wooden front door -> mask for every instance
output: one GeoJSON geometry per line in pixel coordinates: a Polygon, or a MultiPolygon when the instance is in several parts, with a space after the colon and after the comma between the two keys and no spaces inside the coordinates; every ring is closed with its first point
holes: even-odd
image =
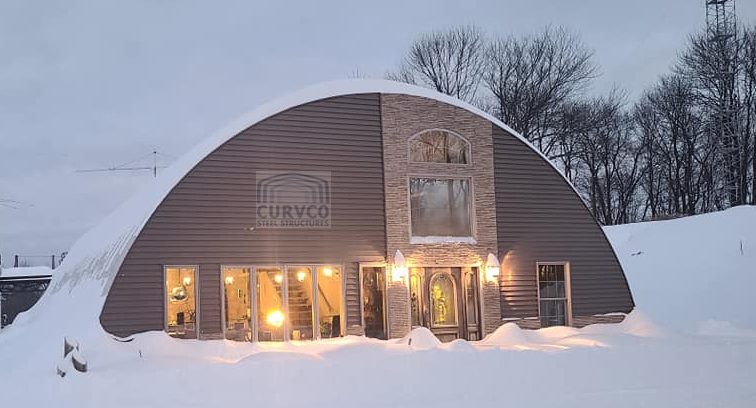
{"type": "Polygon", "coordinates": [[[445,342],[460,338],[471,340],[479,340],[479,303],[477,279],[477,270],[473,268],[447,267],[429,267],[425,268],[412,268],[410,277],[412,325],[428,327],[440,340],[445,342]]]}

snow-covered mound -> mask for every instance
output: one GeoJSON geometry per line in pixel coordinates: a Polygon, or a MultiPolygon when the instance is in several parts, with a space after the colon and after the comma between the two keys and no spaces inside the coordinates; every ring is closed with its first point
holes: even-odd
{"type": "Polygon", "coordinates": [[[405,337],[403,337],[396,343],[401,344],[405,344],[410,346],[414,349],[429,349],[438,347],[441,343],[430,330],[424,327],[413,328],[405,337]]]}
{"type": "Polygon", "coordinates": [[[719,212],[672,220],[640,223],[608,227],[605,230],[623,266],[638,308],[648,314],[651,319],[663,326],[688,331],[714,327],[715,322],[727,322],[728,326],[756,329],[756,297],[753,292],[756,287],[756,206],[742,206],[719,212]]]}

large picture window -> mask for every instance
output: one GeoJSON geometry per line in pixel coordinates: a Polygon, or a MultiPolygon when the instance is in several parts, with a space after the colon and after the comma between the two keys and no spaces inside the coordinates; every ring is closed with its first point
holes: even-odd
{"type": "Polygon", "coordinates": [[[410,178],[411,233],[413,237],[472,237],[472,222],[470,181],[465,179],[410,178]]]}
{"type": "Polygon", "coordinates": [[[247,341],[251,340],[252,333],[251,326],[251,307],[250,284],[250,268],[240,267],[223,267],[223,303],[225,335],[226,339],[241,341],[247,341]]]}
{"type": "Polygon", "coordinates": [[[312,271],[310,267],[298,267],[287,267],[287,277],[288,319],[290,327],[290,340],[309,340],[313,339],[313,288],[312,271]]]}
{"type": "Polygon", "coordinates": [[[428,130],[413,137],[410,142],[410,160],[413,162],[428,162],[458,164],[469,164],[470,146],[468,142],[456,134],[443,130],[428,130]]]}
{"type": "Polygon", "coordinates": [[[284,329],[285,319],[283,299],[283,293],[284,275],[280,268],[257,268],[257,291],[256,295],[257,301],[257,336],[259,341],[284,341],[284,329]]]}
{"type": "Polygon", "coordinates": [[[343,298],[342,291],[342,273],[341,268],[332,266],[318,266],[317,271],[318,301],[318,327],[321,338],[330,338],[342,336],[342,302],[343,298]]]}
{"type": "Polygon", "coordinates": [[[165,285],[166,294],[165,299],[166,303],[165,308],[165,327],[169,335],[177,337],[188,338],[196,338],[198,333],[197,329],[196,288],[196,268],[192,267],[169,267],[165,268],[165,285]]]}
{"type": "Polygon", "coordinates": [[[568,298],[566,264],[538,264],[539,306],[541,327],[558,326],[564,326],[568,324],[568,298]]]}

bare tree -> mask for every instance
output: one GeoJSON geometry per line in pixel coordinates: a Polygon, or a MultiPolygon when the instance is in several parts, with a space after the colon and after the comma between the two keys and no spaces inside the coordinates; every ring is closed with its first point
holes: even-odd
{"type": "Polygon", "coordinates": [[[474,102],[483,69],[483,57],[485,45],[485,40],[481,31],[473,26],[451,28],[444,31],[437,31],[421,36],[411,47],[400,66],[398,71],[387,75],[389,79],[416,84],[422,84],[442,93],[470,102],[474,102]]]}
{"type": "Polygon", "coordinates": [[[545,154],[549,155],[558,142],[553,133],[554,128],[553,117],[561,105],[578,96],[595,76],[597,69],[592,60],[593,53],[585,46],[577,35],[561,27],[546,27],[537,34],[521,37],[502,37],[493,41],[487,49],[486,58],[486,67],[482,82],[493,97],[491,109],[492,113],[534,143],[545,154]]]}
{"type": "Polygon", "coordinates": [[[582,112],[573,123],[569,133],[574,142],[572,149],[576,157],[574,182],[588,201],[595,217],[602,223],[606,225],[636,221],[641,207],[638,191],[642,178],[643,167],[634,119],[623,108],[623,97],[621,93],[613,92],[607,96],[594,98],[579,103],[576,109],[582,112]]]}
{"type": "Polygon", "coordinates": [[[740,54],[743,43],[742,38],[720,35],[713,36],[706,33],[701,33],[691,36],[688,47],[681,55],[680,60],[675,72],[689,79],[706,122],[705,126],[717,148],[717,158],[721,163],[721,171],[724,177],[724,191],[729,205],[740,205],[746,202],[748,191],[748,176],[751,153],[748,133],[740,130],[741,102],[740,94],[743,77],[743,73],[740,54]]]}
{"type": "Polygon", "coordinates": [[[740,60],[742,76],[741,101],[740,130],[743,134],[745,149],[750,151],[750,165],[751,163],[750,176],[751,181],[750,202],[752,205],[756,205],[756,25],[743,30],[742,39],[742,51],[740,55],[740,60]],[[747,146],[750,142],[750,148],[747,146]]]}

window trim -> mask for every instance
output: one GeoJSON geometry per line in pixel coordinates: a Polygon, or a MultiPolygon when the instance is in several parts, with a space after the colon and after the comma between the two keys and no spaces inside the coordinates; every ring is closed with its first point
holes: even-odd
{"type": "MultiPolygon", "coordinates": [[[[276,268],[280,270],[284,278],[281,287],[281,294],[282,304],[285,308],[284,333],[284,342],[290,341],[287,336],[288,314],[286,275],[285,265],[281,264],[261,264],[259,265],[251,265],[253,275],[250,279],[251,290],[252,312],[253,321],[252,328],[252,342],[260,342],[258,338],[259,330],[258,313],[257,285],[258,269],[272,269],[276,268]]],[[[278,343],[274,341],[264,343],[278,343]]]]}
{"type": "Polygon", "coordinates": [[[442,128],[429,128],[420,131],[414,134],[407,139],[407,161],[412,164],[433,165],[442,165],[460,167],[471,167],[473,164],[472,149],[472,145],[470,141],[459,133],[450,129],[442,128]],[[414,140],[426,133],[432,132],[439,131],[451,134],[461,139],[466,144],[468,161],[467,163],[451,163],[427,161],[418,161],[412,160],[412,144],[414,140]]]}
{"type": "Polygon", "coordinates": [[[472,176],[456,176],[436,175],[421,173],[409,173],[406,180],[407,192],[407,204],[409,243],[413,245],[455,243],[470,244],[472,245],[477,244],[477,233],[475,201],[475,190],[472,176]],[[468,182],[470,195],[469,200],[470,236],[414,236],[412,229],[412,213],[411,190],[411,181],[418,178],[424,178],[438,180],[467,180],[468,182]]]}
{"type": "Polygon", "coordinates": [[[573,323],[572,308],[571,281],[571,270],[569,261],[545,261],[543,262],[536,262],[536,266],[535,270],[536,274],[536,281],[537,301],[539,325],[540,325],[541,311],[540,277],[539,268],[542,265],[546,266],[551,265],[564,265],[565,287],[566,304],[565,319],[565,324],[567,327],[571,327],[573,323]]]}
{"type": "Polygon", "coordinates": [[[168,314],[167,275],[167,269],[171,268],[175,268],[179,269],[184,268],[192,268],[194,272],[195,285],[194,289],[195,303],[195,322],[196,330],[195,328],[196,335],[193,339],[200,339],[200,327],[201,315],[200,308],[201,304],[199,294],[199,288],[200,284],[199,277],[199,265],[183,264],[172,264],[168,265],[163,265],[163,325],[164,331],[169,337],[168,326],[168,314]]]}
{"type": "Polygon", "coordinates": [[[460,324],[459,303],[457,288],[457,284],[452,273],[444,271],[433,272],[428,280],[427,289],[428,287],[429,315],[429,325],[431,329],[457,328],[459,329],[462,324],[460,324]],[[436,325],[434,322],[434,316],[432,308],[433,303],[431,293],[433,282],[440,275],[447,275],[452,284],[454,298],[455,318],[455,324],[449,325],[450,324],[436,325]]]}
{"type": "Polygon", "coordinates": [[[389,303],[387,298],[388,290],[388,272],[387,274],[388,264],[385,262],[360,262],[358,267],[359,273],[359,293],[360,315],[361,327],[363,332],[363,336],[365,336],[364,330],[365,330],[364,310],[363,273],[363,268],[382,268],[384,276],[384,283],[383,287],[384,291],[383,302],[383,311],[384,329],[387,339],[391,339],[389,320],[389,303]]]}
{"type": "Polygon", "coordinates": [[[284,264],[284,280],[286,293],[285,298],[285,308],[286,312],[285,327],[285,334],[287,341],[291,341],[291,326],[289,322],[288,281],[288,276],[289,268],[309,268],[312,276],[312,290],[313,295],[312,304],[312,313],[311,315],[313,331],[313,341],[321,339],[318,321],[320,316],[319,307],[318,276],[317,268],[326,266],[337,267],[341,270],[341,291],[340,314],[340,327],[341,337],[346,336],[345,332],[346,324],[346,306],[345,299],[346,295],[345,291],[346,275],[344,264],[340,263],[293,263],[289,264],[284,264]]]}
{"type": "Polygon", "coordinates": [[[254,328],[255,304],[256,298],[255,294],[256,284],[256,274],[254,265],[232,264],[220,264],[220,270],[221,318],[220,317],[221,322],[223,339],[226,340],[227,328],[225,320],[226,307],[225,282],[224,269],[243,268],[249,269],[249,284],[250,314],[249,321],[251,338],[254,342],[255,329],[254,328]]]}

